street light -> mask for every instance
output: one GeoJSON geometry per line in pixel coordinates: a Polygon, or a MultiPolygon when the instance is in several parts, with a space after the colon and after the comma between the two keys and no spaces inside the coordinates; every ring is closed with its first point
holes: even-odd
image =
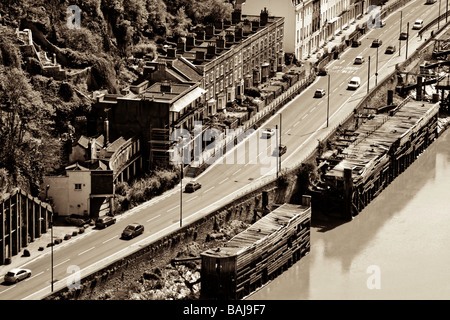
{"type": "Polygon", "coordinates": [[[329,105],[330,89],[330,75],[328,72],[328,81],[327,102],[327,126],[326,124],[327,128],[329,124],[329,105]]]}
{"type": "Polygon", "coordinates": [[[406,47],[406,57],[405,59],[409,58],[408,57],[408,50],[409,34],[409,21],[407,24],[407,32],[406,47]]]}
{"type": "Polygon", "coordinates": [[[180,227],[182,227],[182,200],[183,186],[182,182],[183,178],[183,165],[181,162],[180,167],[180,227]]]}
{"type": "Polygon", "coordinates": [[[376,65],[375,80],[375,86],[377,86],[378,69],[378,47],[377,45],[376,56],[376,65]]]}
{"type": "Polygon", "coordinates": [[[368,60],[368,74],[367,89],[367,93],[369,93],[370,87],[369,82],[370,84],[370,61],[371,57],[369,55],[368,60]]]}

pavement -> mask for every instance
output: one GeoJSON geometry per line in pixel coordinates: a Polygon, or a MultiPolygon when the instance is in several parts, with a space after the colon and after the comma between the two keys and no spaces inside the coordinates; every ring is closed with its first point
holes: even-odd
{"type": "MultiPolygon", "coordinates": [[[[12,257],[12,262],[7,265],[0,265],[0,283],[1,283],[5,274],[10,270],[14,268],[26,268],[27,264],[35,260],[51,253],[51,247],[46,246],[53,241],[51,240],[52,234],[51,229],[47,229],[49,230],[23,248],[18,254],[12,257]],[[29,257],[22,256],[26,249],[31,253],[29,257]],[[39,249],[43,247],[43,251],[39,249]]],[[[87,235],[93,230],[94,226],[87,227],[83,233],[79,233],[67,240],[63,240],[66,234],[72,235],[74,231],[78,231],[79,227],[63,225],[61,222],[60,224],[54,226],[53,233],[53,240],[58,239],[62,239],[62,243],[54,245],[54,252],[59,247],[70,243],[87,235]]]]}

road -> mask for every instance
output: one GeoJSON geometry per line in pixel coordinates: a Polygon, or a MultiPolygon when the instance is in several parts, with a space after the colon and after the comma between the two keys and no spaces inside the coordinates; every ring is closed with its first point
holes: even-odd
{"type": "MultiPolygon", "coordinates": [[[[275,144],[276,135],[270,139],[261,139],[261,131],[257,130],[249,135],[241,145],[233,149],[229,157],[211,166],[196,179],[202,183],[202,188],[192,193],[180,193],[179,187],[169,191],[163,195],[129,211],[118,217],[117,223],[104,230],[96,230],[55,247],[53,257],[53,277],[55,290],[62,288],[106,265],[150,243],[179,228],[180,223],[184,226],[230,201],[250,188],[254,188],[273,178],[276,173],[277,158],[271,155],[275,144]],[[126,225],[133,222],[141,222],[145,227],[145,233],[132,240],[120,240],[120,233],[126,225]]],[[[391,14],[386,20],[386,27],[374,29],[364,35],[361,47],[348,49],[340,57],[329,64],[330,88],[328,92],[328,76],[320,77],[306,90],[288,104],[266,123],[263,127],[281,128],[281,141],[287,148],[287,152],[282,158],[282,168],[288,168],[300,163],[317,145],[317,141],[322,138],[351,112],[367,91],[367,59],[371,57],[371,69],[370,88],[375,87],[376,48],[370,48],[373,39],[378,38],[383,39],[383,44],[378,50],[378,83],[394,69],[395,64],[405,60],[405,41],[402,41],[401,56],[397,52],[391,56],[384,53],[386,46],[390,44],[396,45],[398,51],[399,19],[400,12],[391,14]],[[361,87],[355,91],[347,90],[346,85],[352,76],[361,77],[361,87]],[[328,103],[328,97],[314,98],[313,93],[318,88],[323,88],[330,94],[328,103]],[[358,55],[366,56],[366,62],[361,65],[354,65],[353,60],[358,55]],[[329,125],[327,129],[327,108],[329,125]]],[[[33,271],[32,277],[14,285],[0,284],[0,300],[41,299],[51,293],[50,254],[46,253],[25,266],[33,271]]],[[[438,3],[431,5],[423,5],[424,1],[414,1],[401,8],[403,12],[402,22],[404,31],[408,21],[411,27],[416,19],[421,18],[427,23],[438,15],[437,9],[438,3]]],[[[409,55],[422,43],[415,30],[410,30],[409,55]]]]}

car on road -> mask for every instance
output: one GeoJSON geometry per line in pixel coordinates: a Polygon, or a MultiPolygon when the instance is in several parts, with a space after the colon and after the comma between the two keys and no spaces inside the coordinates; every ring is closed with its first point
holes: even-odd
{"type": "Polygon", "coordinates": [[[385,20],[381,20],[379,21],[380,23],[380,27],[384,27],[386,24],[385,20]]]}
{"type": "Polygon", "coordinates": [[[372,43],[372,47],[378,47],[382,45],[382,40],[380,39],[374,39],[372,43]]]}
{"type": "Polygon", "coordinates": [[[275,133],[275,130],[271,128],[266,128],[262,130],[262,137],[264,138],[268,138],[272,137],[275,133]]]}
{"type": "Polygon", "coordinates": [[[7,272],[4,277],[4,281],[10,283],[16,283],[31,276],[31,270],[27,269],[19,268],[14,268],[7,272]]]}
{"type": "Polygon", "coordinates": [[[279,144],[278,148],[274,149],[273,154],[273,156],[281,156],[286,153],[287,149],[288,148],[284,145],[279,144]]]}
{"type": "Polygon", "coordinates": [[[355,56],[354,63],[355,64],[360,64],[364,63],[365,60],[363,56],[357,56],[356,58],[355,56]]]}
{"type": "Polygon", "coordinates": [[[396,49],[396,46],[392,45],[390,45],[386,48],[385,53],[387,54],[391,54],[395,53],[396,49]]]}
{"type": "Polygon", "coordinates": [[[201,184],[198,182],[194,180],[188,182],[185,188],[185,192],[195,192],[196,190],[201,188],[201,184]]]}
{"type": "Polygon", "coordinates": [[[408,36],[407,32],[401,32],[399,38],[399,40],[407,40],[408,36]]]}
{"type": "Polygon", "coordinates": [[[355,89],[359,88],[360,84],[360,78],[358,77],[355,77],[351,78],[351,79],[348,84],[348,89],[353,90],[357,90],[355,89]]]}
{"type": "Polygon", "coordinates": [[[325,96],[326,92],[325,89],[316,89],[316,90],[314,94],[314,98],[320,98],[324,96],[325,96]]]}
{"type": "Polygon", "coordinates": [[[318,74],[319,76],[323,76],[327,75],[328,72],[326,68],[323,67],[318,70],[318,74]]]}
{"type": "Polygon", "coordinates": [[[351,46],[354,47],[359,47],[361,45],[361,41],[359,40],[352,40],[351,46]]]}
{"type": "Polygon", "coordinates": [[[417,30],[422,28],[423,26],[423,20],[421,19],[419,19],[415,21],[412,27],[413,30],[417,30]]]}
{"type": "Polygon", "coordinates": [[[108,216],[101,216],[96,220],[95,225],[98,228],[106,228],[106,227],[111,225],[115,223],[116,223],[116,219],[114,217],[108,216]]]}
{"type": "Polygon", "coordinates": [[[129,224],[123,231],[121,235],[122,239],[130,239],[135,237],[141,234],[143,234],[144,230],[144,226],[138,223],[131,223],[133,224],[129,224]]]}

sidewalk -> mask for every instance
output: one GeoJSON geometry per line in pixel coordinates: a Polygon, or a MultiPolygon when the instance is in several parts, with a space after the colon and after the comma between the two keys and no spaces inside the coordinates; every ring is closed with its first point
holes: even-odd
{"type": "MultiPolygon", "coordinates": [[[[51,247],[47,246],[51,241],[51,229],[49,229],[38,238],[37,238],[26,247],[22,248],[19,254],[11,257],[12,263],[5,265],[0,265],[0,283],[3,282],[3,276],[11,269],[20,267],[27,268],[27,264],[45,255],[49,255],[49,269],[50,267],[50,261],[51,247]],[[26,249],[31,253],[29,257],[22,256],[26,249]],[[38,249],[43,248],[43,251],[38,249]]],[[[55,224],[53,232],[53,240],[57,239],[61,239],[62,243],[54,245],[53,251],[57,250],[60,247],[70,243],[79,239],[93,230],[94,226],[87,227],[83,233],[79,233],[67,240],[63,240],[66,234],[72,235],[74,231],[78,231],[80,229],[74,226],[56,225],[55,224]]]]}

